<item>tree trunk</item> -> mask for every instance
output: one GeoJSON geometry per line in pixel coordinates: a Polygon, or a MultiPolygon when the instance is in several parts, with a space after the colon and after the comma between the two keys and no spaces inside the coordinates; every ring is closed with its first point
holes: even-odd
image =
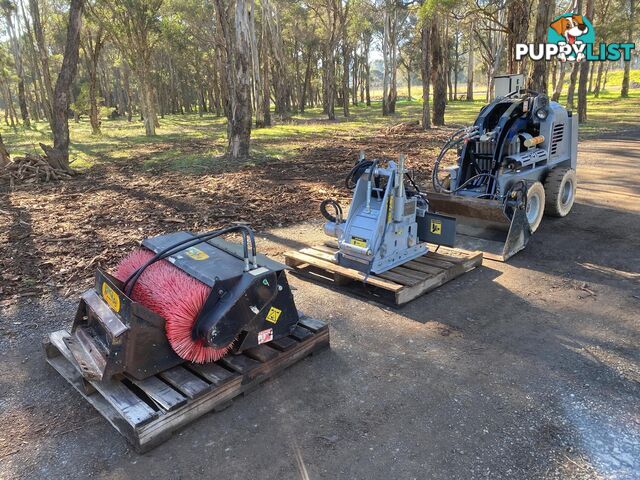
{"type": "Polygon", "coordinates": [[[130,76],[129,69],[128,65],[124,65],[124,86],[126,95],[127,111],[127,118],[128,122],[132,122],[133,111],[133,107],[131,91],[130,84],[130,76]]]}
{"type": "MultiPolygon", "coordinates": [[[[265,103],[263,99],[264,87],[261,77],[261,69],[260,61],[262,56],[267,55],[267,48],[266,21],[262,21],[261,39],[258,45],[258,43],[255,31],[255,16],[253,11],[254,3],[252,2],[250,6],[250,13],[249,30],[251,42],[251,54],[253,79],[252,84],[255,106],[255,124],[256,128],[261,128],[265,127],[265,103]]],[[[262,9],[263,20],[267,13],[268,3],[263,0],[262,9]]]]}
{"type": "Polygon", "coordinates": [[[390,47],[391,41],[390,37],[391,33],[391,25],[390,13],[388,12],[388,8],[385,8],[383,15],[383,22],[384,26],[383,35],[382,51],[383,57],[383,80],[382,103],[382,112],[383,116],[389,115],[389,109],[387,101],[390,79],[390,47]]]}
{"type": "Polygon", "coordinates": [[[98,27],[95,35],[89,30],[85,32],[83,44],[83,49],[86,60],[86,65],[89,81],[90,122],[92,129],[92,135],[100,135],[100,123],[98,101],[98,65],[103,44],[104,39],[102,27],[98,27]]]}
{"type": "Polygon", "coordinates": [[[24,127],[30,127],[30,121],[27,103],[25,87],[25,77],[19,41],[16,34],[13,23],[12,14],[13,5],[9,3],[3,6],[5,11],[5,15],[11,48],[14,58],[16,71],[18,78],[18,102],[24,127]]]}
{"type": "MultiPolygon", "coordinates": [[[[546,43],[548,29],[555,2],[551,0],[539,0],[536,16],[535,30],[533,43],[536,44],[546,43]]],[[[547,73],[548,62],[543,59],[534,62],[529,81],[529,88],[546,95],[548,90],[547,73]]],[[[510,55],[513,53],[510,50],[510,55]]]]}
{"type": "MultiPolygon", "coordinates": [[[[343,113],[345,117],[349,117],[349,97],[350,93],[349,82],[349,56],[350,48],[348,44],[346,44],[346,38],[344,38],[342,47],[343,63],[342,85],[343,107],[343,113]]],[[[346,28],[344,34],[346,36],[346,28]]]]}
{"type": "MultiPolygon", "coordinates": [[[[587,121],[587,85],[589,74],[589,62],[583,60],[580,64],[578,95],[578,119],[579,123],[583,123],[587,121]]],[[[587,18],[593,18],[594,8],[594,0],[587,0],[586,7],[586,14],[587,18]]]]}
{"type": "Polygon", "coordinates": [[[303,113],[306,107],[308,91],[311,79],[311,62],[313,51],[312,47],[308,47],[307,59],[304,78],[304,82],[302,87],[302,91],[300,103],[300,112],[303,113]]]}
{"type": "Polygon", "coordinates": [[[587,93],[591,94],[592,92],[593,94],[593,83],[595,70],[596,64],[601,62],[591,62],[589,77],[588,89],[587,93]]]}
{"type": "Polygon", "coordinates": [[[395,113],[396,102],[397,98],[397,32],[398,26],[397,9],[394,3],[385,9],[384,16],[384,28],[383,49],[384,67],[383,90],[383,115],[387,115],[395,113]]]}
{"type": "MultiPolygon", "coordinates": [[[[629,4],[629,16],[627,20],[627,37],[626,41],[629,43],[633,43],[634,39],[634,26],[637,21],[635,16],[636,0],[628,0],[629,4]]],[[[625,98],[629,97],[630,72],[631,64],[631,59],[624,62],[624,68],[622,84],[621,89],[621,97],[625,98]]]]}
{"type": "Polygon", "coordinates": [[[448,102],[453,100],[452,87],[452,79],[451,77],[452,71],[450,55],[451,50],[450,47],[450,38],[449,33],[450,19],[449,15],[446,15],[444,36],[443,39],[443,51],[444,70],[446,74],[446,82],[448,102]]]}
{"type": "Polygon", "coordinates": [[[69,11],[69,17],[65,48],[62,62],[62,66],[55,85],[52,118],[52,131],[54,139],[53,156],[52,160],[59,162],[61,168],[70,171],[69,162],[69,146],[70,140],[69,136],[68,115],[70,100],[70,89],[76,74],[79,56],[80,34],[84,4],[84,0],[71,0],[69,11]]]}
{"type": "Polygon", "coordinates": [[[90,122],[92,129],[92,135],[98,135],[101,133],[100,128],[100,123],[98,106],[97,101],[97,75],[95,69],[92,68],[89,72],[89,89],[90,111],[90,122]]]}
{"type": "Polygon", "coordinates": [[[222,80],[220,74],[220,65],[221,67],[220,56],[218,50],[216,50],[215,57],[211,62],[212,66],[212,86],[214,101],[215,113],[216,117],[220,117],[222,115],[223,111],[222,95],[221,91],[222,87],[221,84],[222,80]]]}
{"type": "Polygon", "coordinates": [[[508,42],[508,50],[510,53],[508,56],[508,73],[512,74],[521,73],[524,62],[517,62],[513,53],[516,49],[516,44],[521,43],[526,43],[529,24],[530,9],[531,7],[530,0],[514,1],[508,3],[507,14],[508,42]]]}
{"type": "Polygon", "coordinates": [[[410,67],[407,67],[407,79],[408,97],[408,101],[411,102],[412,101],[411,90],[411,72],[412,74],[410,67]]]}
{"type": "Polygon", "coordinates": [[[10,162],[10,157],[9,153],[4,144],[3,141],[1,134],[0,135],[0,167],[4,167],[6,165],[10,162]]]}
{"type": "Polygon", "coordinates": [[[364,46],[364,50],[363,59],[365,66],[365,85],[366,105],[371,107],[370,86],[370,71],[369,56],[370,42],[365,39],[364,46]]]}
{"type": "Polygon", "coordinates": [[[262,0],[264,12],[263,19],[267,26],[269,32],[274,74],[273,80],[275,89],[275,113],[279,114],[282,119],[289,118],[291,111],[290,92],[290,88],[283,42],[276,10],[275,12],[269,1],[262,0]]]}
{"type": "Polygon", "coordinates": [[[263,95],[262,94],[264,123],[265,127],[268,127],[272,125],[270,107],[271,109],[270,84],[270,67],[269,56],[265,50],[265,54],[263,60],[263,95]]]}
{"type": "Polygon", "coordinates": [[[352,103],[354,106],[358,106],[358,95],[359,73],[360,67],[359,58],[357,52],[357,45],[352,51],[352,56],[353,60],[352,65],[352,89],[351,93],[352,103]]]}
{"type": "Polygon", "coordinates": [[[467,86],[466,97],[467,101],[474,101],[474,67],[475,69],[474,60],[474,51],[473,34],[471,31],[469,34],[469,51],[468,55],[467,76],[467,86]]]}
{"type": "Polygon", "coordinates": [[[330,47],[328,52],[326,52],[325,57],[326,66],[323,64],[325,76],[323,83],[324,91],[324,103],[328,120],[335,120],[335,69],[335,60],[333,47],[330,47]]]}
{"type": "Polygon", "coordinates": [[[138,78],[141,88],[141,99],[142,114],[144,122],[145,132],[146,136],[156,136],[156,125],[157,121],[156,112],[154,101],[153,89],[153,85],[150,77],[151,73],[150,65],[146,64],[148,62],[142,62],[144,63],[137,68],[138,78]]]}
{"type": "Polygon", "coordinates": [[[572,66],[567,96],[567,108],[571,110],[574,108],[574,99],[575,89],[581,64],[576,62],[572,66]]]}
{"type": "Polygon", "coordinates": [[[554,88],[554,92],[552,96],[552,100],[557,102],[562,92],[566,70],[566,62],[562,62],[558,65],[560,65],[560,71],[556,82],[554,88]]]}
{"type": "Polygon", "coordinates": [[[47,117],[51,119],[53,93],[53,87],[49,65],[49,52],[43,30],[40,15],[38,0],[29,0],[29,8],[33,23],[34,31],[41,65],[43,82],[47,95],[46,103],[47,111],[47,117]]]}
{"type": "Polygon", "coordinates": [[[608,74],[611,64],[609,63],[607,63],[606,68],[605,66],[603,85],[602,86],[602,90],[605,92],[608,79],[608,74]]]}
{"type": "Polygon", "coordinates": [[[39,59],[36,50],[36,42],[33,35],[30,20],[31,16],[26,13],[24,2],[20,2],[21,14],[27,37],[22,40],[26,43],[30,53],[29,58],[33,87],[34,101],[32,105],[31,112],[36,123],[40,121],[41,112],[47,119],[50,111],[44,103],[47,98],[45,94],[41,79],[42,75],[39,63],[39,59]]]}
{"type": "Polygon", "coordinates": [[[594,89],[594,97],[598,98],[600,94],[601,88],[604,69],[604,63],[606,62],[598,62],[598,69],[595,88],[594,89]]]}
{"type": "Polygon", "coordinates": [[[253,17],[249,12],[254,4],[254,0],[235,0],[235,14],[233,19],[228,17],[225,2],[221,0],[215,0],[215,5],[222,38],[225,44],[226,55],[224,72],[226,92],[225,99],[226,106],[228,141],[227,153],[231,159],[238,160],[247,159],[249,155],[252,120],[251,93],[251,38],[250,33],[253,17]]]}
{"type": "Polygon", "coordinates": [[[430,41],[429,20],[425,19],[421,29],[421,65],[422,87],[422,97],[423,101],[422,114],[422,128],[425,130],[431,128],[430,95],[431,60],[430,55],[430,41]]]}
{"type": "Polygon", "coordinates": [[[459,24],[457,21],[456,26],[455,42],[454,51],[453,78],[454,85],[453,86],[453,100],[458,100],[458,75],[460,68],[460,33],[459,24]]]}
{"type": "Polygon", "coordinates": [[[434,13],[432,18],[430,35],[431,41],[431,80],[434,86],[433,99],[433,124],[437,126],[444,126],[444,117],[446,105],[446,77],[444,69],[444,61],[442,47],[442,41],[438,26],[439,20],[438,15],[434,13]]]}

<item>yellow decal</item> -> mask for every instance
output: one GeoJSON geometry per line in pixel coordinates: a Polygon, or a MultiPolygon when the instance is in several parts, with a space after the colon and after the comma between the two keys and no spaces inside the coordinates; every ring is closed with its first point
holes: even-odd
{"type": "Polygon", "coordinates": [[[191,247],[186,250],[185,251],[186,255],[195,260],[204,260],[210,257],[203,251],[195,247],[191,247]]]}
{"type": "Polygon", "coordinates": [[[358,247],[365,248],[367,247],[367,243],[366,240],[358,237],[352,237],[350,241],[351,244],[358,247]]]}
{"type": "Polygon", "coordinates": [[[102,296],[106,302],[113,311],[117,313],[119,312],[121,306],[120,299],[117,293],[105,282],[103,282],[101,290],[102,296]]]}
{"type": "Polygon", "coordinates": [[[272,323],[277,323],[282,312],[283,311],[279,309],[272,306],[269,311],[266,317],[266,320],[272,323]]]}
{"type": "Polygon", "coordinates": [[[386,223],[390,223],[388,222],[390,221],[392,216],[394,199],[393,195],[391,195],[389,196],[388,207],[387,218],[386,223]]]}
{"type": "Polygon", "coordinates": [[[431,233],[437,235],[441,235],[442,233],[442,222],[439,220],[433,220],[432,218],[430,225],[430,229],[431,233]]]}

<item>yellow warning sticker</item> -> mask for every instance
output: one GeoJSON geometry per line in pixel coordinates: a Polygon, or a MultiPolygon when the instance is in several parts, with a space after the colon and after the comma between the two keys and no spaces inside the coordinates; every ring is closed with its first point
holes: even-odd
{"type": "Polygon", "coordinates": [[[269,311],[266,317],[266,320],[272,323],[277,323],[282,312],[282,310],[272,306],[269,311]]]}
{"type": "Polygon", "coordinates": [[[367,247],[367,243],[365,239],[358,237],[353,236],[350,241],[351,244],[358,247],[365,248],[367,247]]]}
{"type": "Polygon", "coordinates": [[[389,223],[390,219],[391,220],[393,208],[394,200],[393,201],[394,198],[391,194],[389,197],[388,203],[387,218],[386,223],[389,223]]]}
{"type": "Polygon", "coordinates": [[[185,253],[186,255],[195,260],[204,260],[209,258],[209,255],[208,255],[203,251],[195,247],[191,247],[187,249],[186,248],[185,253]]]}
{"type": "Polygon", "coordinates": [[[433,234],[437,235],[441,235],[442,233],[442,223],[440,220],[436,220],[432,219],[430,225],[430,232],[433,234]]]}
{"type": "Polygon", "coordinates": [[[105,282],[103,282],[101,290],[102,296],[111,309],[115,312],[118,313],[120,309],[121,305],[120,299],[118,294],[105,282]]]}

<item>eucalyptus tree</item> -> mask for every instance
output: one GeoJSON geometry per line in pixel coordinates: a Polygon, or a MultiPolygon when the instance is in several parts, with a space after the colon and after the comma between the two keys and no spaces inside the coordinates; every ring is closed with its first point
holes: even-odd
{"type": "Polygon", "coordinates": [[[155,136],[158,123],[156,103],[153,80],[154,69],[152,61],[154,53],[161,38],[160,33],[160,9],[164,0],[98,0],[91,6],[93,14],[104,30],[109,33],[111,39],[117,46],[136,76],[141,89],[140,96],[146,136],[155,136]]]}

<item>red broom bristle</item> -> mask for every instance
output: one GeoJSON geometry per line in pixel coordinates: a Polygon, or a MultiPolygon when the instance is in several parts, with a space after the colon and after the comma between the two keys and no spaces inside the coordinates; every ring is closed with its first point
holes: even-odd
{"type": "MultiPolygon", "coordinates": [[[[181,358],[196,363],[204,363],[218,360],[228,353],[232,345],[222,348],[208,347],[202,339],[193,340],[191,335],[193,326],[210,292],[210,288],[176,267],[166,260],[160,260],[146,268],[134,286],[131,298],[164,318],[166,334],[170,344],[174,350],[181,358]]],[[[120,261],[115,270],[114,277],[123,282],[138,268],[152,258],[154,254],[148,250],[138,249],[120,261]]]]}

